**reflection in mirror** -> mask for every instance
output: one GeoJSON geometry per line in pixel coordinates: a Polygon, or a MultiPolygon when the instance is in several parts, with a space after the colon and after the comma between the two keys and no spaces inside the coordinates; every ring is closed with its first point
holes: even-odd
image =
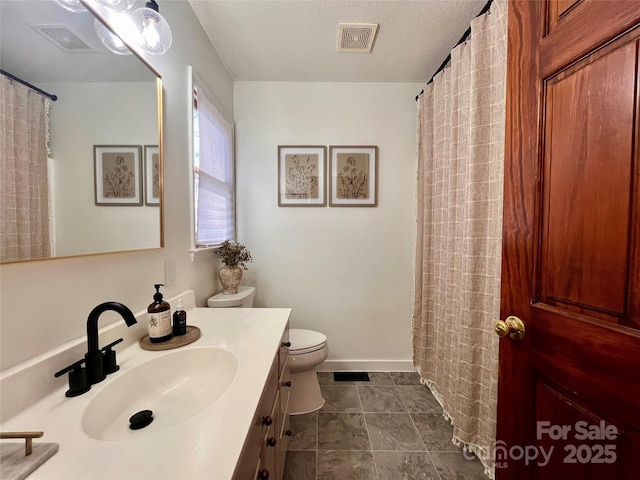
{"type": "Polygon", "coordinates": [[[2,129],[0,133],[2,182],[0,186],[2,262],[153,248],[162,247],[161,201],[162,196],[160,128],[161,86],[159,76],[135,55],[115,55],[104,47],[96,34],[93,15],[89,12],[71,13],[50,0],[0,0],[0,69],[57,96],[57,101],[48,101],[39,117],[45,125],[48,111],[48,153],[33,154],[30,160],[20,156],[26,147],[38,143],[30,138],[22,148],[8,135],[14,123],[22,121],[13,105],[29,97],[44,98],[18,82],[2,75],[2,129]],[[29,189],[18,184],[26,165],[32,165],[34,156],[42,163],[43,181],[41,187],[32,187],[29,195],[21,195],[29,189]],[[42,199],[34,209],[35,191],[42,192],[42,199]],[[21,206],[22,196],[29,205],[21,206]],[[29,243],[44,245],[30,248],[29,243]],[[12,167],[9,159],[17,157],[12,167]],[[14,196],[6,197],[13,188],[14,196]]]}

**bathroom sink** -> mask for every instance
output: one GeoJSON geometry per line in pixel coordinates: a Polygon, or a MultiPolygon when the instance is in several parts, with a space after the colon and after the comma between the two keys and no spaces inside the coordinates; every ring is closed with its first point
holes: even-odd
{"type": "Polygon", "coordinates": [[[218,347],[193,347],[166,353],[126,371],[121,371],[106,380],[107,384],[92,399],[84,412],[82,419],[82,427],[85,433],[94,439],[109,441],[133,439],[155,433],[178,424],[201,412],[223,394],[233,382],[238,368],[238,359],[232,352],[218,347]],[[130,428],[130,417],[137,413],[146,410],[153,411],[153,420],[148,426],[135,430],[130,428]]]}

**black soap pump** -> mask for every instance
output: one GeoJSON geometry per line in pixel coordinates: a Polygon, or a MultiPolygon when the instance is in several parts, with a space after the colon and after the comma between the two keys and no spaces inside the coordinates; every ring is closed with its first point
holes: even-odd
{"type": "Polygon", "coordinates": [[[156,293],[154,295],[154,302],[148,306],[148,322],[149,340],[153,343],[160,343],[168,340],[172,338],[171,312],[169,303],[163,300],[163,296],[160,292],[160,288],[164,284],[155,284],[156,293]]]}
{"type": "Polygon", "coordinates": [[[187,316],[186,312],[183,307],[182,300],[179,299],[176,308],[176,310],[173,315],[173,335],[178,336],[186,334],[187,330],[187,316]]]}

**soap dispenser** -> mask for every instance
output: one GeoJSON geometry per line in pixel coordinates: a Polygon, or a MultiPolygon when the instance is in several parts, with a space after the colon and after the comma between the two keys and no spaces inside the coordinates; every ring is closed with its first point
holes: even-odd
{"type": "Polygon", "coordinates": [[[148,319],[148,324],[149,338],[152,343],[160,343],[168,340],[172,338],[171,312],[169,303],[163,300],[163,296],[159,289],[164,284],[155,284],[156,293],[154,295],[154,302],[150,304],[147,310],[149,314],[148,319]]]}

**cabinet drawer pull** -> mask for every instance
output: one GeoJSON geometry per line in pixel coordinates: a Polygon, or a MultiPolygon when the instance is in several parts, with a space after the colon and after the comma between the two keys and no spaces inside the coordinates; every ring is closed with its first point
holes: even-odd
{"type": "Polygon", "coordinates": [[[282,383],[282,386],[287,387],[291,387],[292,385],[291,381],[287,381],[282,383]]]}
{"type": "Polygon", "coordinates": [[[263,416],[262,421],[262,425],[264,426],[268,426],[272,425],[273,421],[273,420],[271,416],[263,416]]]}
{"type": "Polygon", "coordinates": [[[292,430],[287,430],[285,433],[286,436],[292,436],[293,433],[292,430]]]}
{"type": "Polygon", "coordinates": [[[273,447],[275,446],[277,442],[275,437],[269,437],[266,442],[268,446],[273,447]]]}
{"type": "Polygon", "coordinates": [[[282,342],[282,346],[289,348],[291,347],[291,342],[287,341],[288,342],[282,342]]]}
{"type": "Polygon", "coordinates": [[[258,473],[257,479],[260,480],[268,480],[269,478],[269,471],[265,469],[261,469],[258,473]]]}

